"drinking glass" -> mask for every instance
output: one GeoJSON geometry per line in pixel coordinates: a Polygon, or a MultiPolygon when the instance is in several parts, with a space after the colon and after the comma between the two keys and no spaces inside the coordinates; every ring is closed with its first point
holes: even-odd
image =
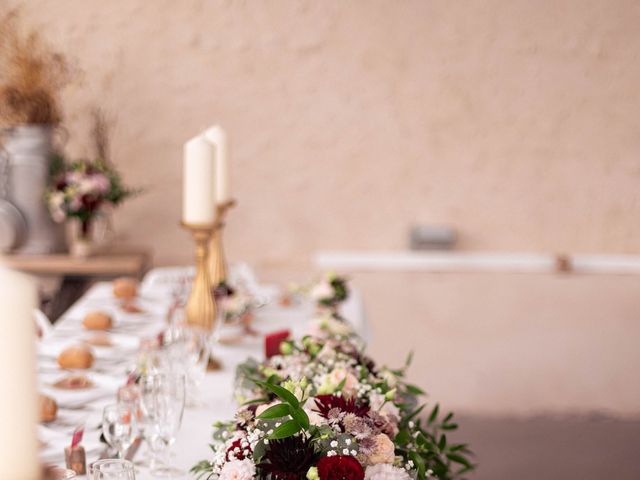
{"type": "Polygon", "coordinates": [[[123,459],[127,450],[133,443],[138,435],[136,406],[125,403],[118,403],[120,404],[108,405],[103,410],[102,428],[104,436],[109,445],[116,450],[119,459],[123,459]]]}
{"type": "Polygon", "coordinates": [[[198,404],[199,389],[205,376],[210,353],[209,339],[206,332],[183,325],[169,327],[165,333],[165,358],[167,362],[165,369],[185,374],[186,383],[187,405],[194,406],[198,404]]]}
{"type": "Polygon", "coordinates": [[[170,464],[170,451],[181,425],[185,403],[185,374],[173,372],[166,372],[150,376],[146,379],[147,387],[142,389],[141,402],[141,409],[146,419],[145,434],[151,451],[157,456],[162,458],[161,463],[153,462],[152,471],[153,476],[170,476],[179,475],[183,473],[170,464]]]}
{"type": "Polygon", "coordinates": [[[135,480],[135,476],[134,465],[129,461],[121,459],[102,459],[104,460],[99,460],[92,464],[90,470],[92,480],[135,480]]]}

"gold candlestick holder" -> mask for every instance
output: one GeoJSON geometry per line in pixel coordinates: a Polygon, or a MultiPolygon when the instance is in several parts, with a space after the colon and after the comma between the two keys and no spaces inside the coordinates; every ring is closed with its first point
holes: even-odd
{"type": "Polygon", "coordinates": [[[183,222],[181,225],[185,228],[191,231],[193,237],[196,245],[195,254],[196,271],[192,286],[191,292],[186,305],[185,312],[187,324],[195,328],[208,332],[212,332],[217,316],[217,311],[215,300],[212,295],[210,277],[208,269],[209,243],[212,235],[216,228],[216,224],[187,224],[183,222]]]}
{"type": "Polygon", "coordinates": [[[224,221],[228,210],[236,204],[235,200],[231,200],[217,205],[215,228],[211,238],[209,264],[209,271],[211,287],[214,289],[227,280],[227,265],[223,247],[222,237],[225,223],[224,221]]]}

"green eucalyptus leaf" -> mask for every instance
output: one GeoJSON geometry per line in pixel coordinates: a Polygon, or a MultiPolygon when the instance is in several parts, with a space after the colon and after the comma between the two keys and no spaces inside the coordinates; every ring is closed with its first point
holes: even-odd
{"type": "Polygon", "coordinates": [[[420,414],[423,409],[424,409],[426,405],[423,404],[403,419],[403,422],[406,424],[413,419],[419,414],[420,414]]]}
{"type": "Polygon", "coordinates": [[[436,404],[434,408],[432,410],[430,415],[428,419],[428,423],[431,424],[437,418],[439,410],[439,404],[436,404]]]}
{"type": "Polygon", "coordinates": [[[256,417],[259,419],[271,419],[280,418],[289,415],[290,411],[288,405],[284,403],[280,403],[272,406],[268,408],[263,412],[256,417]]]}
{"type": "Polygon", "coordinates": [[[407,429],[403,429],[398,432],[398,433],[395,438],[395,443],[398,445],[404,445],[409,442],[411,436],[407,429]]]}
{"type": "Polygon", "coordinates": [[[472,465],[468,459],[467,459],[463,456],[459,454],[453,453],[449,453],[445,456],[451,461],[460,464],[467,468],[472,468],[472,465]]]}
{"type": "Polygon", "coordinates": [[[271,439],[281,439],[289,437],[300,431],[301,429],[300,425],[294,420],[290,420],[285,422],[278,427],[274,429],[273,433],[268,437],[271,439]]]}
{"type": "Polygon", "coordinates": [[[299,402],[297,398],[288,390],[278,385],[273,384],[266,382],[256,382],[258,385],[272,392],[280,398],[295,408],[299,407],[299,402]]]}
{"type": "Polygon", "coordinates": [[[406,390],[410,393],[414,395],[424,395],[425,391],[418,387],[418,386],[410,384],[405,384],[406,390]]]}
{"type": "Polygon", "coordinates": [[[293,418],[300,426],[303,430],[308,430],[310,426],[310,421],[308,416],[306,412],[301,408],[289,408],[289,413],[293,418]]]}
{"type": "Polygon", "coordinates": [[[424,459],[418,453],[414,451],[410,451],[408,454],[409,458],[413,461],[417,469],[418,473],[418,479],[425,479],[425,471],[426,471],[424,459]]]}
{"type": "Polygon", "coordinates": [[[439,427],[443,430],[452,431],[450,430],[455,430],[458,428],[458,424],[454,424],[444,424],[439,427]]]}
{"type": "Polygon", "coordinates": [[[441,451],[445,449],[446,447],[446,441],[447,443],[446,435],[444,434],[442,434],[438,443],[438,447],[441,451]]]}
{"type": "Polygon", "coordinates": [[[411,364],[413,360],[414,351],[410,351],[405,361],[405,365],[404,367],[405,369],[409,367],[411,364]]]}

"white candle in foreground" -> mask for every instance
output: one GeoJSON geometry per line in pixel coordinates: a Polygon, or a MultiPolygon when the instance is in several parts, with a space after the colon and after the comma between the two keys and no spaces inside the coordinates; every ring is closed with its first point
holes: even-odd
{"type": "Polygon", "coordinates": [[[216,203],[223,203],[230,200],[229,162],[228,153],[228,140],[226,132],[218,125],[210,127],[204,133],[205,138],[211,142],[215,147],[215,164],[216,172],[215,179],[216,203]]]}
{"type": "Polygon", "coordinates": [[[211,224],[214,220],[214,214],[215,192],[213,179],[215,174],[214,169],[214,146],[200,135],[188,141],[184,146],[183,175],[183,208],[182,221],[187,224],[211,224]]]}
{"type": "Polygon", "coordinates": [[[36,429],[38,418],[38,408],[35,375],[35,346],[36,336],[33,312],[36,305],[36,289],[32,281],[24,275],[10,270],[0,265],[0,379],[2,386],[0,397],[0,479],[38,480],[41,474],[38,458],[38,447],[36,429]]]}

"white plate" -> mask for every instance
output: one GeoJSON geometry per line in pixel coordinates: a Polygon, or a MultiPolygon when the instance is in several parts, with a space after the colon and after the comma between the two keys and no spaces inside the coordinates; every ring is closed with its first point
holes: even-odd
{"type": "Polygon", "coordinates": [[[81,373],[92,381],[94,385],[90,388],[73,390],[74,389],[63,389],[54,387],[53,383],[69,375],[69,372],[61,371],[57,373],[46,373],[40,374],[38,378],[39,384],[39,391],[55,399],[56,402],[60,408],[81,408],[87,406],[87,404],[106,397],[113,397],[114,402],[115,401],[118,388],[126,383],[126,377],[116,377],[90,372],[81,373]]]}

